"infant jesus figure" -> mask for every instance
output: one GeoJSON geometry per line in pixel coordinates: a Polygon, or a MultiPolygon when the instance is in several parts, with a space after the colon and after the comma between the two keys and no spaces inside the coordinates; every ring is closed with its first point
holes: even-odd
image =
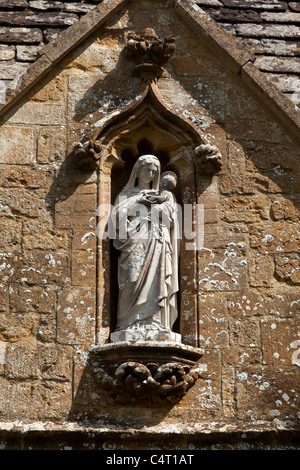
{"type": "Polygon", "coordinates": [[[170,171],[165,171],[167,172],[162,173],[159,186],[159,193],[151,193],[146,196],[143,200],[144,203],[156,204],[160,204],[164,202],[168,202],[172,204],[176,204],[176,199],[172,192],[177,185],[177,176],[174,172],[170,171]]]}

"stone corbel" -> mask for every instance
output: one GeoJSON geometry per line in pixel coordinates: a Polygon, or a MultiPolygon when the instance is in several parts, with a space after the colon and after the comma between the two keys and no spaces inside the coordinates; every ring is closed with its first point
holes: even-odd
{"type": "Polygon", "coordinates": [[[222,156],[220,152],[216,146],[209,144],[203,144],[196,147],[195,152],[198,159],[198,167],[203,174],[207,175],[211,175],[216,173],[220,171],[222,166],[222,156]]]}
{"type": "Polygon", "coordinates": [[[84,143],[77,143],[74,147],[74,163],[76,168],[85,171],[92,171],[96,170],[99,166],[102,153],[101,150],[101,145],[98,141],[89,140],[84,143]]]}
{"type": "Polygon", "coordinates": [[[156,407],[177,404],[201,376],[204,369],[197,361],[203,354],[202,350],[188,346],[151,342],[144,343],[127,343],[109,344],[102,346],[97,346],[90,351],[92,355],[94,378],[101,388],[110,394],[118,405],[136,405],[143,404],[149,407],[156,407]]]}

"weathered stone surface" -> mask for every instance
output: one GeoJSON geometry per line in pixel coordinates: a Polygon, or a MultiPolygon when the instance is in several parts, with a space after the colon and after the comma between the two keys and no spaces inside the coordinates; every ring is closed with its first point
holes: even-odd
{"type": "Polygon", "coordinates": [[[1,283],[0,286],[0,311],[6,311],[7,307],[7,286],[1,283]]]}
{"type": "Polygon", "coordinates": [[[279,58],[275,56],[274,57],[270,56],[263,56],[257,58],[255,64],[260,70],[266,71],[290,73],[300,73],[300,59],[296,58],[291,58],[283,57],[279,58]]]}
{"type": "Polygon", "coordinates": [[[36,60],[38,57],[38,52],[40,48],[40,46],[26,46],[18,45],[16,46],[17,60],[26,62],[30,62],[36,60]]]}
{"type": "Polygon", "coordinates": [[[242,419],[258,419],[273,420],[278,419],[282,421],[287,419],[293,421],[297,421],[297,417],[299,404],[299,384],[297,380],[298,371],[291,371],[279,370],[273,367],[255,367],[251,366],[249,367],[241,367],[236,371],[237,387],[237,400],[238,416],[242,419]]]}
{"type": "Polygon", "coordinates": [[[272,219],[276,220],[289,220],[295,222],[299,221],[299,201],[295,200],[290,200],[281,198],[277,198],[271,205],[270,214],[272,219]]]}
{"type": "Polygon", "coordinates": [[[283,92],[293,92],[298,89],[299,89],[300,83],[300,79],[296,76],[292,74],[289,75],[285,74],[275,74],[274,72],[270,78],[273,83],[283,92]]]}
{"type": "Polygon", "coordinates": [[[0,340],[12,342],[26,340],[24,339],[35,337],[37,329],[37,318],[34,314],[14,313],[6,314],[1,312],[0,317],[0,340]]]}
{"type": "Polygon", "coordinates": [[[208,348],[224,348],[228,347],[229,342],[226,298],[222,297],[217,294],[204,294],[199,297],[199,309],[200,313],[199,318],[199,338],[201,347],[208,348]]]}
{"type": "Polygon", "coordinates": [[[244,10],[224,9],[221,8],[217,10],[213,9],[207,10],[214,20],[218,21],[222,21],[230,23],[242,22],[261,23],[262,21],[261,17],[256,11],[252,10],[244,10]]]}
{"type": "Polygon", "coordinates": [[[245,248],[245,244],[241,242],[229,242],[226,248],[214,250],[204,247],[199,250],[198,269],[198,273],[199,279],[198,283],[200,292],[203,291],[212,291],[216,292],[221,291],[239,290],[245,286],[247,275],[247,265],[245,248]]]}
{"type": "Polygon", "coordinates": [[[258,319],[252,320],[248,318],[242,318],[238,320],[236,318],[234,322],[232,319],[229,323],[230,327],[230,343],[236,345],[240,347],[245,347],[256,348],[260,347],[260,331],[258,319]]]}
{"type": "Polygon", "coordinates": [[[271,287],[273,283],[274,279],[273,274],[274,276],[274,262],[271,256],[258,254],[254,253],[248,261],[249,269],[249,283],[251,287],[271,287]]]}
{"type": "Polygon", "coordinates": [[[14,59],[15,55],[15,46],[5,45],[1,44],[0,47],[0,60],[9,60],[14,59]]]}
{"type": "Polygon", "coordinates": [[[300,257],[298,253],[286,253],[288,254],[275,255],[275,275],[280,281],[284,281],[292,285],[300,285],[300,257]]]}
{"type": "Polygon", "coordinates": [[[5,249],[9,246],[11,248],[18,245],[21,240],[21,227],[19,221],[4,217],[0,217],[0,249],[5,249]]]}
{"type": "Polygon", "coordinates": [[[300,23],[300,15],[296,13],[291,12],[287,12],[279,14],[270,12],[262,12],[260,16],[264,21],[268,22],[277,23],[275,22],[292,24],[295,23],[300,23]]]}
{"type": "Polygon", "coordinates": [[[35,142],[33,130],[31,128],[21,127],[16,127],[12,126],[8,127],[2,126],[0,134],[0,144],[2,150],[0,156],[0,163],[10,163],[13,156],[14,163],[19,164],[29,164],[34,162],[35,158],[35,142]]]}
{"type": "Polygon", "coordinates": [[[295,41],[284,40],[272,39],[264,39],[264,38],[257,42],[263,46],[261,53],[266,53],[271,55],[280,56],[299,56],[299,42],[295,41]]]}
{"type": "Polygon", "coordinates": [[[43,39],[42,30],[35,28],[11,27],[0,27],[0,39],[1,43],[11,43],[16,44],[23,43],[30,44],[41,43],[43,39]]]}
{"type": "Polygon", "coordinates": [[[30,284],[46,285],[49,283],[60,283],[63,278],[66,282],[69,276],[69,262],[67,254],[62,251],[53,250],[53,253],[49,250],[29,250],[24,253],[22,263],[22,267],[19,268],[19,278],[23,282],[30,284]]]}
{"type": "Polygon", "coordinates": [[[288,4],[289,6],[293,11],[300,12],[300,6],[298,2],[289,2],[288,4]]]}
{"type": "Polygon", "coordinates": [[[287,6],[286,2],[277,0],[260,1],[244,0],[222,0],[222,3],[226,6],[236,8],[236,7],[241,8],[247,8],[251,7],[257,9],[275,10],[277,11],[286,10],[287,6]]]}
{"type": "Polygon", "coordinates": [[[52,104],[40,102],[31,102],[29,101],[15,111],[10,110],[6,116],[6,119],[12,123],[50,125],[62,125],[65,123],[64,114],[64,107],[59,104],[52,104]]]}
{"type": "Polygon", "coordinates": [[[265,292],[259,292],[254,290],[244,291],[246,292],[231,293],[228,297],[228,308],[230,315],[238,318],[251,317],[251,316],[258,317],[266,315],[281,317],[297,316],[300,311],[300,303],[299,296],[296,292],[280,291],[278,289],[274,292],[268,290],[265,292]]]}
{"type": "Polygon", "coordinates": [[[265,198],[257,196],[252,196],[242,196],[227,198],[224,200],[223,207],[223,211],[222,218],[227,222],[245,222],[250,223],[268,219],[269,209],[269,203],[265,198]]]}
{"type": "Polygon", "coordinates": [[[239,35],[248,37],[252,37],[273,38],[271,37],[280,38],[300,38],[300,30],[298,26],[294,25],[265,25],[249,24],[243,23],[245,24],[236,24],[236,30],[239,35]]]}
{"type": "Polygon", "coordinates": [[[50,26],[53,25],[69,26],[73,24],[78,21],[78,17],[76,15],[69,13],[52,13],[50,12],[37,14],[24,12],[0,12],[0,20],[2,24],[9,25],[31,26],[42,25],[50,26]]]}
{"type": "Polygon", "coordinates": [[[80,287],[66,288],[59,297],[58,302],[57,335],[59,343],[64,344],[88,344],[90,345],[94,343],[95,339],[95,291],[87,286],[80,287]]]}
{"type": "Polygon", "coordinates": [[[270,320],[263,320],[261,324],[263,356],[263,360],[265,364],[286,366],[284,367],[299,366],[300,364],[300,360],[299,356],[300,348],[300,343],[299,336],[297,333],[297,328],[299,328],[298,322],[291,319],[274,319],[270,320]]]}
{"type": "Polygon", "coordinates": [[[283,228],[281,221],[270,225],[266,224],[262,227],[252,225],[250,228],[250,246],[256,249],[260,254],[277,253],[281,252],[288,253],[297,251],[299,247],[299,241],[300,237],[298,224],[290,223],[285,223],[283,228]]]}
{"type": "Polygon", "coordinates": [[[11,285],[9,292],[9,301],[10,307],[12,312],[26,312],[35,311],[39,313],[54,313],[56,304],[56,294],[47,287],[41,287],[21,285],[22,286],[15,285],[11,285]]]}

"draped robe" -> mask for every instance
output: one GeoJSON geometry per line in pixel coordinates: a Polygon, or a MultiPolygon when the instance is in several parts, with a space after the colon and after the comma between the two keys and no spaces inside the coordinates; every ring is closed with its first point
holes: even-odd
{"type": "Polygon", "coordinates": [[[112,213],[116,227],[116,238],[113,245],[119,250],[118,271],[118,281],[119,287],[117,321],[116,330],[122,330],[135,325],[146,324],[170,330],[178,315],[177,304],[178,280],[179,228],[176,199],[169,191],[167,201],[147,207],[138,200],[143,196],[150,195],[158,191],[158,178],[153,183],[153,189],[139,191],[135,184],[139,169],[139,160],[133,170],[128,183],[118,196],[112,213]]]}

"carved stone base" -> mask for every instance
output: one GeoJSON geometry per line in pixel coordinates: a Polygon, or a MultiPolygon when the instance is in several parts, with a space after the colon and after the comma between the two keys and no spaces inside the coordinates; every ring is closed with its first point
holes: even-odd
{"type": "Polygon", "coordinates": [[[153,341],[164,341],[172,342],[181,343],[181,335],[170,330],[166,329],[156,329],[144,327],[142,328],[129,328],[125,330],[116,331],[111,334],[111,343],[128,342],[153,341]]]}
{"type": "Polygon", "coordinates": [[[90,352],[94,369],[94,378],[101,388],[107,391],[116,402],[121,405],[130,405],[145,404],[152,407],[176,404],[180,400],[201,376],[203,369],[197,362],[203,354],[202,350],[174,342],[149,341],[131,343],[125,342],[93,347],[90,352]]]}

